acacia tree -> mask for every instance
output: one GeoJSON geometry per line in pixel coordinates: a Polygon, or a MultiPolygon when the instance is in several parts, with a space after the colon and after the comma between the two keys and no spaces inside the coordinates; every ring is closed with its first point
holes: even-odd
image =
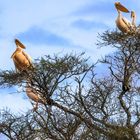
{"type": "Polygon", "coordinates": [[[107,31],[100,36],[100,42],[97,44],[102,47],[106,47],[110,46],[115,48],[115,52],[105,57],[97,63],[104,67],[105,66],[106,75],[98,77],[99,73],[95,73],[96,65],[89,63],[89,60],[84,58],[83,54],[77,55],[70,54],[62,57],[56,56],[46,56],[35,62],[33,70],[16,73],[13,71],[0,71],[0,83],[1,87],[9,87],[17,85],[24,87],[27,82],[26,78],[30,79],[31,86],[35,87],[42,95],[47,100],[47,104],[40,106],[38,110],[34,112],[30,111],[25,115],[17,116],[13,115],[5,111],[1,113],[0,132],[12,139],[35,139],[37,138],[43,140],[47,139],[58,140],[104,140],[108,139],[115,140],[138,140],[140,133],[140,110],[139,103],[140,95],[139,93],[140,89],[139,85],[140,63],[139,55],[140,49],[140,35],[138,32],[129,34],[124,34],[117,31],[107,31]],[[29,133],[31,137],[27,137],[29,133]],[[19,127],[17,128],[18,123],[19,127]]]}

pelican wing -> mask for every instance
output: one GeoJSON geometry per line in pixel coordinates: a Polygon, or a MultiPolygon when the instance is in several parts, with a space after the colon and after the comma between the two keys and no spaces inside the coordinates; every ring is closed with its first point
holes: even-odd
{"type": "Polygon", "coordinates": [[[13,60],[15,66],[16,72],[21,71],[22,71],[22,67],[13,59],[13,60]]]}
{"type": "Polygon", "coordinates": [[[38,102],[39,99],[37,93],[35,92],[34,91],[32,88],[28,87],[26,87],[26,93],[28,97],[32,100],[36,102],[38,102]]]}
{"type": "Polygon", "coordinates": [[[38,95],[39,101],[37,102],[41,103],[46,104],[46,99],[45,98],[41,96],[42,95],[38,93],[38,95]]]}
{"type": "Polygon", "coordinates": [[[12,57],[13,60],[16,67],[19,71],[25,70],[29,67],[31,66],[30,60],[28,60],[28,59],[24,52],[20,51],[22,52],[15,52],[13,56],[12,57]]]}
{"type": "Polygon", "coordinates": [[[31,67],[32,65],[32,58],[29,56],[31,55],[29,55],[25,52],[24,51],[22,52],[25,57],[28,61],[30,65],[31,67]]]}
{"type": "Polygon", "coordinates": [[[129,20],[128,20],[124,17],[122,17],[123,22],[124,22],[129,29],[131,26],[131,24],[129,20]]]}
{"type": "Polygon", "coordinates": [[[42,97],[40,93],[38,93],[38,91],[30,87],[26,87],[26,93],[29,98],[36,102],[38,102],[44,104],[46,103],[46,100],[42,97]]]}
{"type": "Polygon", "coordinates": [[[19,71],[25,70],[24,69],[29,65],[25,57],[22,53],[23,52],[18,52],[17,50],[12,54],[11,58],[13,59],[14,64],[16,68],[16,72],[18,68],[19,71]]]}

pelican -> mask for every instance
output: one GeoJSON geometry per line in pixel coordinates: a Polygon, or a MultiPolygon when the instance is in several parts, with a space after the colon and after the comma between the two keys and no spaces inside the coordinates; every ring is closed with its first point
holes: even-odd
{"type": "Polygon", "coordinates": [[[15,51],[12,55],[11,58],[12,58],[15,65],[16,71],[16,72],[21,71],[27,70],[27,68],[32,67],[32,63],[31,58],[28,54],[23,51],[23,49],[27,48],[17,39],[15,39],[15,43],[17,47],[15,51]]]}
{"type": "Polygon", "coordinates": [[[118,16],[116,22],[116,26],[117,24],[118,29],[125,33],[126,33],[130,32],[131,28],[131,24],[127,19],[122,16],[121,12],[124,12],[129,13],[129,10],[122,5],[121,4],[120,2],[115,2],[115,6],[118,12],[118,16]]]}
{"type": "Polygon", "coordinates": [[[36,90],[36,89],[32,87],[28,84],[27,83],[26,89],[26,93],[29,98],[36,103],[33,109],[35,112],[38,108],[38,103],[40,103],[44,105],[48,104],[47,103],[46,99],[42,96],[41,97],[41,93],[36,90]]]}
{"type": "Polygon", "coordinates": [[[132,24],[132,28],[135,29],[136,29],[136,15],[134,11],[131,11],[132,24]]]}

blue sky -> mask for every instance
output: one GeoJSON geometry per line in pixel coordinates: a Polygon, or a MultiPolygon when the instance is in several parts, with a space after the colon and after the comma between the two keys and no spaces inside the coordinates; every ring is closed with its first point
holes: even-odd
{"type": "MultiPolygon", "coordinates": [[[[4,70],[9,69],[15,69],[12,61],[10,58],[12,53],[16,47],[14,43],[14,39],[17,38],[27,47],[26,51],[34,59],[47,54],[61,53],[64,54],[70,52],[77,52],[77,53],[85,51],[87,56],[90,56],[92,61],[95,62],[99,58],[104,55],[112,52],[111,48],[105,49],[107,48],[97,49],[96,45],[97,41],[97,34],[109,29],[116,29],[115,20],[117,16],[117,13],[114,7],[114,0],[23,0],[5,0],[0,2],[0,45],[1,49],[0,54],[0,69],[4,70]]],[[[18,93],[8,94],[17,90],[17,88],[13,88],[11,89],[0,89],[0,108],[4,108],[8,107],[15,111],[24,111],[31,107],[29,100],[26,97],[25,93],[18,93]]],[[[121,3],[125,5],[128,9],[137,11],[135,12],[139,14],[140,5],[140,1],[136,0],[120,0],[121,3]]],[[[140,16],[137,15],[137,24],[140,24],[140,16]]],[[[125,15],[130,21],[130,15],[125,15]]]]}

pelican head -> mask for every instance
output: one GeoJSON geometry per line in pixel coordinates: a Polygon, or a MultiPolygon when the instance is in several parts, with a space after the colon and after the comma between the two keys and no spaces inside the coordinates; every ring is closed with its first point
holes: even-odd
{"type": "Polygon", "coordinates": [[[136,15],[134,11],[131,11],[131,18],[136,18],[136,15]]]}
{"type": "Polygon", "coordinates": [[[17,39],[15,39],[15,42],[16,46],[24,49],[27,48],[17,39]]]}
{"type": "Polygon", "coordinates": [[[129,10],[125,7],[119,2],[115,2],[115,6],[117,10],[124,12],[129,13],[129,10]]]}

